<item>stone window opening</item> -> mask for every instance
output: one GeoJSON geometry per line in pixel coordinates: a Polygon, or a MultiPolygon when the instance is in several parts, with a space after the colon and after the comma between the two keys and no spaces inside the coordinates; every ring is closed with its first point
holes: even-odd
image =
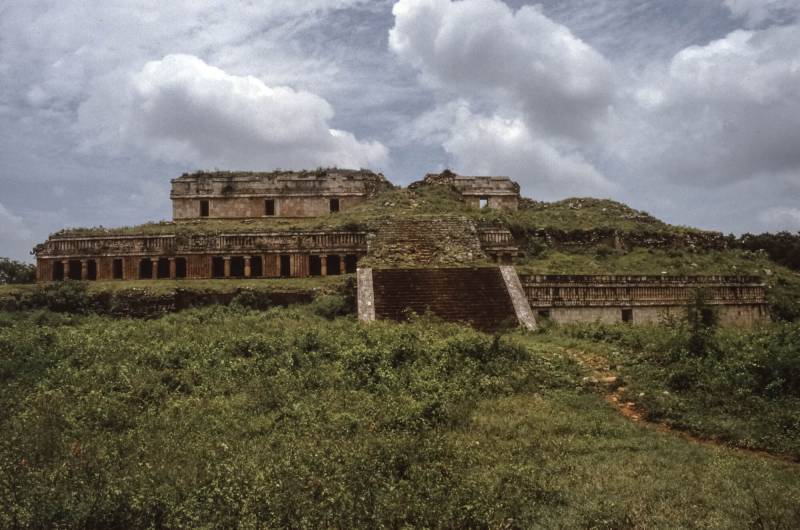
{"type": "Polygon", "coordinates": [[[340,211],[340,203],[338,198],[333,198],[335,199],[330,199],[330,211],[331,213],[335,213],[340,211]]]}
{"type": "Polygon", "coordinates": [[[329,255],[327,258],[327,275],[332,276],[341,274],[341,257],[338,255],[329,255]]]}
{"type": "Polygon", "coordinates": [[[153,264],[150,258],[141,258],[139,264],[139,280],[145,280],[152,279],[152,274],[153,264]]]}
{"type": "Polygon", "coordinates": [[[275,200],[273,199],[266,199],[264,202],[265,211],[265,215],[268,216],[274,216],[276,215],[275,208],[275,200]]]}
{"type": "Polygon", "coordinates": [[[309,258],[309,276],[322,276],[322,266],[321,257],[316,255],[310,255],[309,258]]]}
{"type": "Polygon", "coordinates": [[[633,322],[633,310],[629,308],[625,309],[622,309],[622,322],[626,323],[630,323],[633,322]]]}
{"type": "Polygon", "coordinates": [[[116,280],[123,280],[123,260],[120,258],[114,258],[112,264],[112,278],[116,280]]]}
{"type": "Polygon", "coordinates": [[[280,270],[279,272],[280,276],[286,278],[291,276],[291,259],[289,255],[280,255],[280,270]]]}
{"type": "Polygon", "coordinates": [[[240,256],[232,256],[230,262],[230,273],[231,277],[238,278],[243,278],[245,275],[245,264],[244,257],[240,256]]]}
{"type": "Polygon", "coordinates": [[[358,259],[356,255],[346,255],[344,260],[345,270],[345,274],[352,274],[356,273],[357,269],[357,263],[358,259]]]}
{"type": "Polygon", "coordinates": [[[157,262],[157,279],[170,279],[170,264],[168,258],[159,258],[157,262]]]}
{"type": "Polygon", "coordinates": [[[81,280],[81,270],[82,266],[80,260],[71,260],[68,262],[67,279],[74,280],[81,280]]]}
{"type": "Polygon", "coordinates": [[[200,203],[200,217],[208,217],[209,215],[209,201],[207,200],[201,200],[200,203]]]}
{"type": "Polygon", "coordinates": [[[488,197],[480,197],[479,200],[479,208],[482,209],[487,208],[489,205],[489,201],[488,197]]]}
{"type": "Polygon", "coordinates": [[[212,278],[224,278],[225,274],[225,269],[224,260],[221,256],[216,256],[212,258],[212,278]]]}
{"type": "Polygon", "coordinates": [[[180,257],[175,259],[175,275],[176,279],[186,278],[187,274],[187,262],[186,258],[180,257]]]}
{"type": "Polygon", "coordinates": [[[251,277],[261,277],[264,275],[263,268],[263,262],[261,256],[253,256],[251,259],[251,277]]]}
{"type": "Polygon", "coordinates": [[[65,269],[63,263],[59,261],[54,263],[52,271],[53,277],[52,276],[53,281],[61,281],[65,279],[65,269]]]}

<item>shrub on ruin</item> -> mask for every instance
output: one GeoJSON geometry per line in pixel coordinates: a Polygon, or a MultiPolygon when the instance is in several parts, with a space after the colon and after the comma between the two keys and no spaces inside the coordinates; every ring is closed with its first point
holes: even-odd
{"type": "Polygon", "coordinates": [[[341,295],[326,294],[317,296],[311,304],[312,311],[317,315],[330,320],[342,315],[347,314],[351,312],[351,305],[345,296],[341,295]]]}

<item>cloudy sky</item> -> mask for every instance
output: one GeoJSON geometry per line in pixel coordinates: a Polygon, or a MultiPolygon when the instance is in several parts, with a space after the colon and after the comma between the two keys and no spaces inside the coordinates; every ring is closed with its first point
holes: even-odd
{"type": "Polygon", "coordinates": [[[503,174],[521,182],[524,194],[543,201],[585,195],[614,198],[671,222],[727,232],[800,230],[800,0],[320,0],[115,0],[96,2],[72,0],[7,0],[0,4],[0,255],[29,260],[30,247],[64,226],[116,226],[170,218],[169,178],[198,169],[314,168],[319,166],[366,167],[382,172],[398,185],[448,167],[462,174],[503,174]]]}

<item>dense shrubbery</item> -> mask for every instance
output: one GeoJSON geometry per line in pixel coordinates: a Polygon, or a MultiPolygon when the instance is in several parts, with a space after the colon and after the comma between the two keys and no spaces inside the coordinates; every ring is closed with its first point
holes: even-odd
{"type": "MultiPolygon", "coordinates": [[[[223,526],[320,527],[432,526],[448,520],[450,526],[497,525],[507,511],[496,507],[501,486],[494,477],[472,476],[470,450],[446,440],[445,430],[464,426],[477,399],[509,394],[542,381],[549,368],[514,340],[483,335],[467,328],[444,324],[360,325],[350,318],[329,321],[309,316],[305,309],[272,309],[262,314],[231,306],[188,311],[156,321],[114,320],[97,316],[40,318],[42,314],[19,314],[0,323],[0,526],[77,527],[223,526]]],[[[509,498],[524,522],[534,515],[521,498],[509,498]]],[[[342,302],[324,299],[313,308],[327,317],[342,302]]],[[[558,381],[557,373],[546,375],[549,382],[558,381]]]]}
{"type": "Polygon", "coordinates": [[[764,250],[771,259],[777,263],[796,271],[800,271],[800,232],[795,234],[785,231],[777,233],[764,233],[759,235],[745,234],[733,242],[733,246],[753,251],[760,250],[764,250]]]}
{"type": "Polygon", "coordinates": [[[33,283],[36,279],[36,265],[20,262],[6,258],[0,257],[0,284],[14,284],[33,283]]]}

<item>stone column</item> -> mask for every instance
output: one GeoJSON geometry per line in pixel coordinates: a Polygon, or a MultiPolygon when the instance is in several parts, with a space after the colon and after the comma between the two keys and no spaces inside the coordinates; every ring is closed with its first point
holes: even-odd
{"type": "Polygon", "coordinates": [[[244,256],[244,274],[245,278],[250,278],[252,274],[251,275],[252,270],[251,269],[251,256],[244,256]]]}
{"type": "Polygon", "coordinates": [[[86,281],[84,280],[88,280],[88,260],[82,258],[81,263],[81,280],[86,281]]]}
{"type": "Polygon", "coordinates": [[[324,256],[320,256],[321,266],[321,276],[327,276],[327,255],[322,255],[324,256]]]}
{"type": "Polygon", "coordinates": [[[230,278],[231,272],[231,263],[230,265],[231,257],[229,256],[225,256],[224,258],[223,256],[224,264],[224,277],[226,278],[230,278]]]}
{"type": "Polygon", "coordinates": [[[169,260],[169,276],[171,280],[177,279],[176,278],[176,260],[174,257],[170,257],[169,260]]]}
{"type": "Polygon", "coordinates": [[[63,280],[67,280],[70,279],[69,276],[70,272],[69,267],[69,260],[61,260],[63,271],[63,280]]]}
{"type": "Polygon", "coordinates": [[[150,257],[152,266],[151,269],[151,278],[154,280],[158,279],[158,258],[151,258],[150,257]]]}

